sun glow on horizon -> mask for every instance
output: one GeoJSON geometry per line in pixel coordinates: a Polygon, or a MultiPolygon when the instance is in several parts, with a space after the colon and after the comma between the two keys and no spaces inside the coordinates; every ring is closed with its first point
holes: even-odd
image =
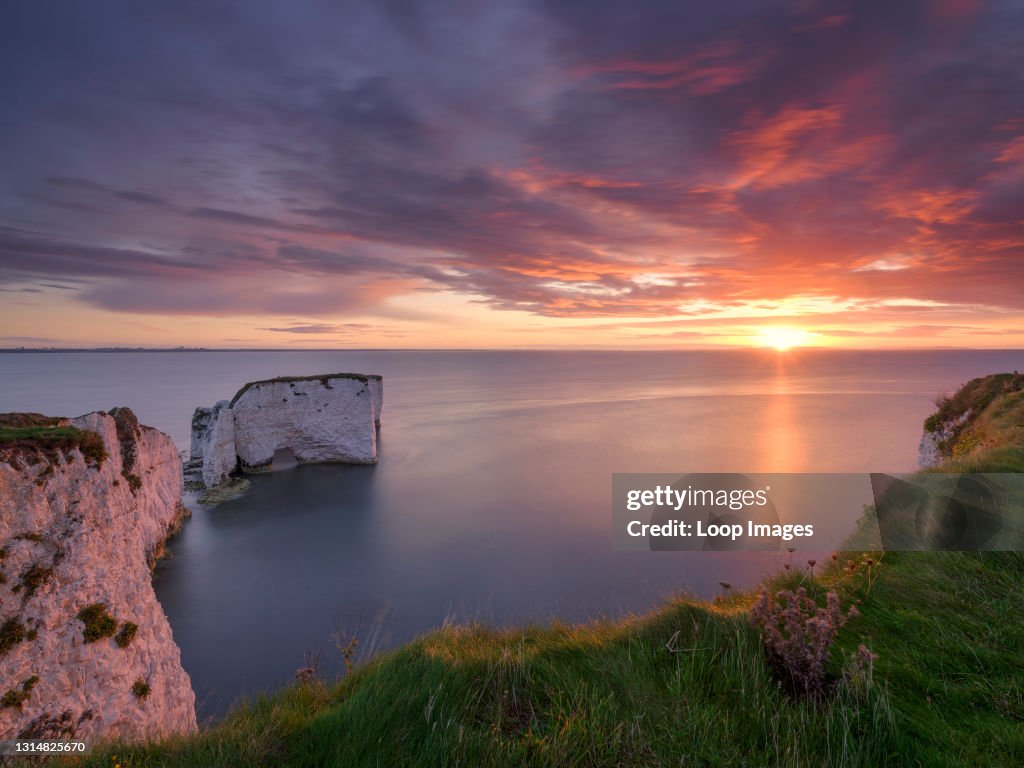
{"type": "Polygon", "coordinates": [[[758,335],[759,346],[772,348],[781,352],[797,347],[806,346],[812,342],[815,335],[800,328],[786,327],[767,327],[760,329],[758,335]]]}

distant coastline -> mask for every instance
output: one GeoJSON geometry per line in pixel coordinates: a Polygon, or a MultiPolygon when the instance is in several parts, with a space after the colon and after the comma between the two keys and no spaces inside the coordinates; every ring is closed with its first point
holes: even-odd
{"type": "MultiPolygon", "coordinates": [[[[234,352],[313,352],[336,351],[402,351],[401,349],[383,348],[267,348],[242,348],[166,347],[153,348],[147,347],[112,347],[78,348],[45,347],[40,348],[19,347],[15,348],[0,348],[0,354],[37,353],[167,353],[194,352],[211,353],[234,352]]],[[[415,350],[419,351],[436,351],[434,350],[415,350]]],[[[462,350],[443,350],[447,351],[464,351],[462,350]]]]}
{"type": "Polygon", "coordinates": [[[209,353],[240,352],[441,352],[449,353],[466,352],[532,352],[563,353],[567,352],[628,353],[744,352],[756,352],[777,354],[836,353],[891,353],[962,352],[1015,352],[1024,351],[1017,347],[977,347],[945,346],[879,349],[823,347],[806,346],[792,352],[779,353],[757,346],[736,346],[680,348],[638,348],[630,349],[611,347],[498,347],[494,348],[478,347],[231,347],[95,347],[87,348],[65,347],[18,347],[0,348],[0,354],[93,353],[177,353],[186,352],[209,353]]]}
{"type": "Polygon", "coordinates": [[[188,347],[162,348],[130,347],[69,348],[50,347],[40,348],[16,347],[18,348],[0,348],[0,354],[33,353],[122,353],[145,352],[199,352],[232,351],[219,349],[188,347]]]}

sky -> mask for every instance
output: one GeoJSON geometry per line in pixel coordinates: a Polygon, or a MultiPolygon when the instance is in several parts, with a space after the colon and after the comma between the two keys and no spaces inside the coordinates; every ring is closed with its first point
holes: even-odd
{"type": "Polygon", "coordinates": [[[443,0],[89,2],[0,0],[0,346],[411,347],[550,347],[685,348],[804,345],[867,348],[1024,346],[1024,3],[963,0],[920,2],[521,0],[447,2],[443,0]]]}

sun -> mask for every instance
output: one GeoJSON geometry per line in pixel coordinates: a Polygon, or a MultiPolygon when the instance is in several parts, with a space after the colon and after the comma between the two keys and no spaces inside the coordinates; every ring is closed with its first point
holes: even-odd
{"type": "Polygon", "coordinates": [[[774,326],[761,328],[758,335],[758,340],[761,346],[773,348],[780,352],[788,350],[794,347],[805,346],[811,341],[813,334],[799,328],[774,326]]]}

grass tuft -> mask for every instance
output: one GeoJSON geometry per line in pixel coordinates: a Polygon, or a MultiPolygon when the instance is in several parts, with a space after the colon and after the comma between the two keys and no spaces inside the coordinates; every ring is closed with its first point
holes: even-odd
{"type": "Polygon", "coordinates": [[[115,636],[115,641],[119,648],[126,648],[132,643],[136,636],[138,629],[138,625],[133,622],[125,622],[115,636]]]}
{"type": "Polygon", "coordinates": [[[17,616],[13,616],[6,619],[0,626],[0,657],[5,655],[18,644],[26,639],[26,631],[23,623],[17,616]]]}
{"type": "Polygon", "coordinates": [[[114,635],[117,630],[117,621],[109,612],[105,603],[98,602],[89,605],[80,610],[76,617],[83,623],[83,641],[88,644],[114,635]]]}
{"type": "Polygon", "coordinates": [[[140,700],[146,699],[151,694],[151,688],[148,682],[143,677],[139,677],[133,684],[132,691],[135,697],[140,700]]]}
{"type": "Polygon", "coordinates": [[[0,421],[0,460],[9,463],[14,462],[16,469],[21,466],[20,460],[24,459],[34,464],[42,458],[52,463],[63,457],[67,458],[69,453],[76,449],[80,451],[87,463],[98,466],[106,459],[106,452],[101,436],[96,433],[67,426],[34,426],[20,427],[4,426],[0,421]]]}
{"type": "Polygon", "coordinates": [[[53,566],[45,566],[39,563],[33,563],[21,576],[20,581],[20,585],[24,592],[22,596],[23,601],[26,601],[35,594],[38,589],[50,579],[54,572],[53,566]]]}

